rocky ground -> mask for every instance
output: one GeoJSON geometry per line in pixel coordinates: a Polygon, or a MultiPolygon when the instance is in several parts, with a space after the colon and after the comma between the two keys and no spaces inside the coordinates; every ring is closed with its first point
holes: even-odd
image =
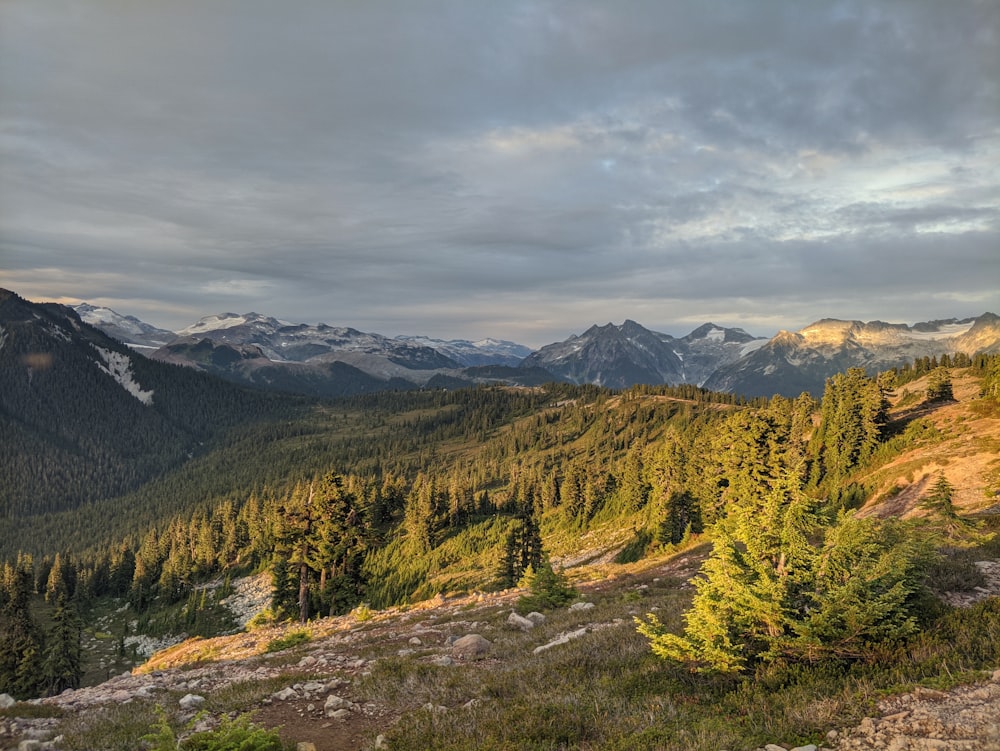
{"type": "MultiPolygon", "coordinates": [[[[532,620],[510,615],[518,592],[435,599],[412,608],[324,619],[308,625],[309,641],[292,648],[269,653],[266,646],[288,633],[286,628],[265,628],[216,639],[192,639],[157,654],[144,666],[103,683],[34,702],[40,713],[52,709],[64,716],[0,719],[0,748],[27,751],[80,748],[69,739],[74,718],[114,713],[142,701],[170,708],[191,722],[192,731],[212,728],[227,711],[225,697],[240,697],[239,704],[255,706],[254,720],[269,727],[281,726],[283,736],[305,751],[359,750],[386,747],[381,736],[413,702],[376,701],[359,696],[356,687],[378,660],[392,655],[439,665],[485,669],[504,657],[490,646],[512,630],[532,629],[532,620]]],[[[890,751],[1000,751],[1000,673],[999,669],[983,682],[945,692],[921,688],[908,694],[886,698],[878,705],[879,715],[865,718],[856,728],[831,728],[823,747],[836,750],[883,749],[890,751]]],[[[621,623],[623,619],[591,620],[588,601],[576,604],[567,628],[551,641],[533,648],[536,653],[621,623]]],[[[988,586],[954,603],[961,605],[975,599],[1000,595],[1000,562],[983,562],[978,566],[987,574],[988,586]]],[[[247,582],[237,587],[241,618],[249,618],[255,593],[262,591],[261,582],[247,582]]],[[[672,563],[651,573],[686,578],[698,568],[695,560],[672,563]]],[[[606,581],[582,588],[585,598],[622,584],[606,581]]],[[[469,696],[466,706],[459,701],[450,708],[430,707],[432,711],[460,711],[477,700],[469,696]]],[[[633,578],[628,586],[646,586],[633,578]]],[[[788,748],[774,744],[767,751],[788,748]]],[[[816,751],[815,747],[801,747],[800,751],[816,751]]]]}

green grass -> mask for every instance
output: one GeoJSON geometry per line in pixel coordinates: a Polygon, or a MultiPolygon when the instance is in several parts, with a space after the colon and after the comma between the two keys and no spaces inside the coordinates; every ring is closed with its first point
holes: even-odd
{"type": "Polygon", "coordinates": [[[358,682],[355,689],[364,700],[403,705],[402,720],[387,733],[391,749],[477,750],[640,749],[686,750],[753,749],[774,742],[797,745],[821,742],[829,729],[853,724],[874,711],[879,698],[921,685],[944,689],[977,679],[1000,664],[1000,599],[987,600],[963,611],[942,609],[940,618],[905,646],[873,651],[869,660],[851,663],[777,664],[740,679],[697,675],[658,660],[624,614],[658,607],[657,615],[672,628],[679,628],[687,597],[666,583],[655,583],[638,595],[619,592],[594,599],[598,607],[586,613],[554,612],[545,624],[526,633],[501,629],[490,634],[495,661],[441,667],[405,657],[377,661],[370,676],[358,682]],[[618,617],[619,622],[535,656],[532,648],[588,622],[610,624],[618,617]],[[448,707],[446,714],[425,710],[425,704],[448,707]]]}

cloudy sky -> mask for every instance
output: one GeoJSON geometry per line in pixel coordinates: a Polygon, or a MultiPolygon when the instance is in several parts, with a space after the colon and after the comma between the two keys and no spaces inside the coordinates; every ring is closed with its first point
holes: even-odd
{"type": "Polygon", "coordinates": [[[846,2],[674,0],[368,0],[149,0],[5,0],[0,6],[0,284],[32,300],[90,301],[174,330],[210,313],[256,311],[292,321],[346,325],[388,335],[406,333],[455,338],[500,337],[537,347],[600,324],[628,319],[679,336],[708,320],[765,335],[828,317],[911,322],[1000,311],[1000,8],[996,0],[861,0],[846,2]]]}

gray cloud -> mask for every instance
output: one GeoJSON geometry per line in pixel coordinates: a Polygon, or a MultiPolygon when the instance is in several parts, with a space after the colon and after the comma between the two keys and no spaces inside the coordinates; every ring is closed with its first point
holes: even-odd
{"type": "Polygon", "coordinates": [[[502,336],[538,346],[600,322],[631,319],[678,334],[708,319],[765,334],[827,316],[914,321],[1000,310],[1000,183],[1000,87],[993,67],[1000,54],[1000,5],[982,1],[702,2],[543,0],[486,4],[454,0],[278,3],[264,0],[115,4],[14,0],[0,5],[0,283],[34,299],[89,300],[177,329],[211,312],[256,310],[293,320],[324,321],[373,331],[459,337],[502,336]]]}

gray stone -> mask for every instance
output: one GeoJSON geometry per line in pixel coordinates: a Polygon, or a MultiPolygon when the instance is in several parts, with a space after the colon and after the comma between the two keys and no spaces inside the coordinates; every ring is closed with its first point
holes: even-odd
{"type": "Polygon", "coordinates": [[[43,745],[41,740],[34,739],[21,740],[17,747],[17,751],[41,751],[43,745]]]}
{"type": "Polygon", "coordinates": [[[818,751],[818,747],[814,744],[808,744],[791,749],[791,751],[818,751]]]}
{"type": "Polygon", "coordinates": [[[16,704],[16,700],[10,695],[6,693],[2,693],[4,694],[0,694],[0,709],[6,709],[12,707],[16,704]]]}
{"type": "Polygon", "coordinates": [[[347,719],[351,714],[351,710],[344,708],[338,709],[329,714],[326,715],[328,718],[339,721],[343,721],[347,719]]]}
{"type": "Polygon", "coordinates": [[[201,707],[206,702],[205,697],[194,694],[187,694],[179,700],[179,705],[182,709],[191,710],[201,707]]]}
{"type": "Polygon", "coordinates": [[[515,628],[525,631],[533,629],[536,625],[534,621],[519,614],[513,611],[512,611],[507,619],[507,624],[515,628]]]}
{"type": "Polygon", "coordinates": [[[409,644],[413,646],[421,646],[422,642],[420,638],[416,636],[412,636],[408,641],[409,644]]]}
{"type": "Polygon", "coordinates": [[[527,614],[526,618],[530,620],[536,625],[540,625],[546,621],[546,616],[541,613],[533,611],[527,614]]]}
{"type": "Polygon", "coordinates": [[[454,659],[446,655],[445,656],[441,656],[433,660],[433,664],[440,666],[444,666],[446,667],[455,665],[454,659]]]}
{"type": "Polygon", "coordinates": [[[298,693],[291,687],[287,687],[273,694],[272,693],[272,698],[282,701],[287,701],[293,699],[298,698],[298,693]]]}
{"type": "Polygon", "coordinates": [[[591,609],[595,607],[594,603],[590,602],[577,602],[570,606],[569,611],[582,611],[591,609]]]}
{"type": "Polygon", "coordinates": [[[332,694],[326,698],[323,711],[325,716],[329,718],[337,718],[336,713],[342,710],[349,712],[353,704],[348,700],[337,695],[332,694]]]}
{"type": "Polygon", "coordinates": [[[479,659],[485,657],[489,652],[493,644],[478,634],[469,634],[456,640],[452,647],[453,656],[460,659],[479,659]]]}

